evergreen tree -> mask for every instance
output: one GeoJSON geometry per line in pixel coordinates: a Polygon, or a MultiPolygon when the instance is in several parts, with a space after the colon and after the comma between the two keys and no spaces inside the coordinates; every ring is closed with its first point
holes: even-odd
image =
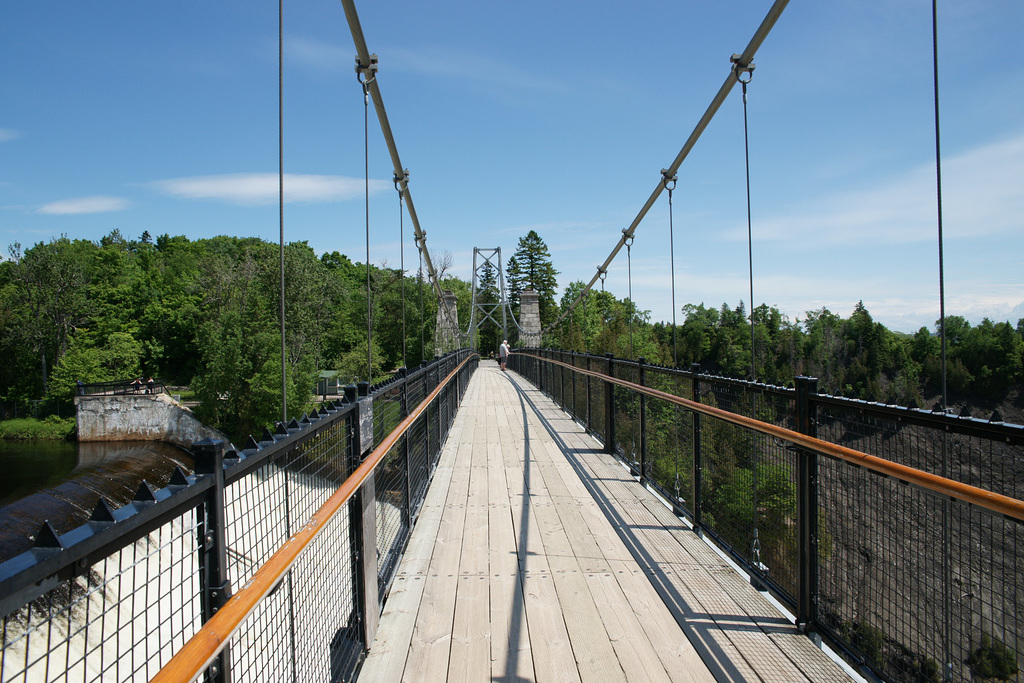
{"type": "Polygon", "coordinates": [[[542,325],[547,325],[554,320],[558,312],[555,297],[557,286],[556,276],[560,273],[553,266],[548,248],[542,238],[532,229],[526,236],[519,239],[517,248],[506,269],[507,283],[515,315],[519,317],[519,294],[526,289],[532,289],[539,294],[540,320],[542,325]]]}

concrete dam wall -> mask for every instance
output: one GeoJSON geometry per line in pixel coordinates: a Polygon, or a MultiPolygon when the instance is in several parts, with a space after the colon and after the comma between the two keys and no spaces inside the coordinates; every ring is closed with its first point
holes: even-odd
{"type": "Polygon", "coordinates": [[[194,442],[209,437],[231,442],[222,432],[202,424],[190,411],[168,395],[161,393],[157,394],[81,396],[75,398],[78,440],[82,442],[97,441],[152,440],[169,442],[189,449],[194,442]]]}

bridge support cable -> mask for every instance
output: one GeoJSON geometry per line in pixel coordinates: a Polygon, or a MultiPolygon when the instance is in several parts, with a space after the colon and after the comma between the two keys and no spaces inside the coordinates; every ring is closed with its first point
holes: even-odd
{"type": "MultiPolygon", "coordinates": [[[[750,373],[750,381],[757,383],[756,368],[756,348],[754,286],[752,252],[752,225],[750,179],[747,85],[751,81],[755,65],[751,62],[742,66],[738,63],[739,55],[732,55],[733,71],[736,81],[741,84],[742,92],[746,198],[748,245],[748,278],[750,298],[749,303],[749,319],[751,346],[750,373]]],[[[751,548],[751,562],[761,571],[767,574],[768,568],[761,561],[758,515],[759,483],[759,472],[756,439],[751,444],[752,493],[751,498],[753,526],[751,548]]],[[[751,416],[756,418],[756,398],[751,394],[751,416]]]]}
{"type": "Polygon", "coordinates": [[[401,290],[402,308],[402,367],[408,367],[406,343],[407,336],[406,327],[406,297],[404,257],[404,191],[401,186],[408,183],[409,173],[408,169],[404,169],[402,176],[395,174],[393,180],[398,193],[399,205],[400,231],[399,239],[400,251],[401,290]]]}
{"type": "Polygon", "coordinates": [[[369,61],[364,63],[357,63],[356,70],[357,78],[362,86],[364,101],[364,151],[365,209],[366,271],[367,321],[367,355],[368,369],[367,382],[373,384],[372,367],[372,295],[371,282],[369,208],[369,154],[368,121],[369,86],[375,79],[377,68],[376,56],[372,55],[369,61]]]}
{"type": "MultiPolygon", "coordinates": [[[[932,0],[931,14],[932,24],[933,88],[935,144],[936,190],[939,298],[940,314],[939,323],[940,345],[941,409],[944,414],[948,411],[947,375],[947,348],[945,302],[941,156],[937,17],[937,0],[932,0]]],[[[944,500],[942,509],[943,575],[943,599],[946,616],[943,620],[944,678],[949,681],[952,677],[952,631],[953,597],[950,590],[953,574],[950,552],[951,543],[950,534],[951,504],[949,500],[944,500]]],[[[949,433],[943,433],[941,442],[942,454],[941,474],[944,478],[950,476],[949,433]]]]}
{"type": "Polygon", "coordinates": [[[755,66],[752,62],[742,67],[737,61],[740,55],[733,55],[734,73],[736,80],[741,84],[742,90],[744,142],[745,164],[746,200],[748,236],[748,277],[750,298],[749,302],[750,312],[749,316],[751,340],[751,381],[756,383],[755,324],[754,313],[755,309],[753,285],[752,240],[752,228],[750,182],[749,143],[747,110],[747,86],[752,77],[755,66]],[[748,77],[743,77],[744,72],[748,77]]]}
{"type": "MultiPolygon", "coordinates": [[[[595,286],[601,272],[606,270],[625,244],[626,239],[634,234],[639,225],[658,199],[664,189],[664,184],[660,179],[654,190],[630,225],[624,230],[622,236],[605,261],[578,296],[562,314],[543,331],[547,332],[555,327],[568,312],[578,304],[582,296],[595,286]]],[[[680,167],[736,83],[732,67],[728,76],[679,152],[666,171],[671,175],[676,175],[680,167]]],[[[744,68],[751,63],[756,52],[764,41],[790,0],[776,0],[742,53],[734,58],[734,63],[744,68]]]]}
{"type": "MultiPolygon", "coordinates": [[[[633,236],[626,242],[627,254],[627,295],[631,309],[635,307],[632,297],[631,276],[631,248],[633,241],[633,236]]],[[[629,333],[630,347],[630,358],[636,358],[633,335],[634,319],[634,311],[628,310],[629,333]]]]}
{"type": "MultiPolygon", "coordinates": [[[[287,374],[286,333],[285,283],[284,190],[284,164],[283,121],[284,109],[283,86],[283,0],[278,1],[278,136],[279,168],[279,231],[280,305],[281,367],[281,416],[282,424],[287,424],[287,374]]],[[[288,613],[288,630],[289,644],[294,652],[295,642],[294,593],[291,572],[287,577],[288,613]]],[[[286,468],[284,474],[285,533],[291,534],[291,521],[290,516],[291,504],[289,498],[290,476],[286,468]]],[[[297,680],[296,663],[292,661],[292,680],[297,680]]],[[[221,671],[221,677],[226,681],[228,675],[226,669],[221,671]]]]}
{"type": "Polygon", "coordinates": [[[669,223],[671,295],[672,319],[672,329],[673,367],[678,369],[676,313],[674,255],[674,232],[673,209],[673,193],[679,176],[669,173],[668,169],[662,169],[662,182],[668,193],[669,223]]]}
{"type": "MultiPolygon", "coordinates": [[[[417,241],[417,246],[426,265],[428,278],[442,308],[443,294],[437,274],[426,246],[426,232],[422,231],[411,193],[408,188],[408,178],[398,152],[380,90],[378,81],[375,77],[365,84],[369,96],[373,99],[378,120],[385,143],[391,157],[395,174],[403,176],[400,182],[406,205],[417,241]]],[[[377,57],[369,52],[355,5],[353,0],[341,0],[356,50],[356,71],[372,68],[376,71],[377,57]]]]}
{"type": "Polygon", "coordinates": [[[279,309],[280,321],[281,349],[281,386],[282,390],[281,413],[281,421],[287,423],[287,384],[286,359],[285,291],[284,217],[283,118],[283,0],[279,0],[278,15],[278,136],[279,168],[279,219],[280,305],[279,309]]]}

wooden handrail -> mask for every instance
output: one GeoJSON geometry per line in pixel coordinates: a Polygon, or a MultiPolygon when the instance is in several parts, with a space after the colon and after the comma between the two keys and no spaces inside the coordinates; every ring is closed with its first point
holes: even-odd
{"type": "Polygon", "coordinates": [[[576,372],[662,400],[678,405],[687,409],[790,442],[808,450],[851,463],[910,484],[977,506],[1020,521],[1024,521],[1024,501],[959,482],[825,441],[784,428],[730,412],[594,371],[581,368],[557,360],[533,356],[541,360],[572,369],[576,372]]]}
{"type": "Polygon", "coordinates": [[[150,683],[190,683],[208,667],[248,616],[267,595],[273,591],[304,550],[351,498],[399,439],[421,415],[429,404],[473,357],[474,353],[461,362],[369,455],[299,531],[292,535],[217,612],[168,662],[152,679],[150,683]]]}

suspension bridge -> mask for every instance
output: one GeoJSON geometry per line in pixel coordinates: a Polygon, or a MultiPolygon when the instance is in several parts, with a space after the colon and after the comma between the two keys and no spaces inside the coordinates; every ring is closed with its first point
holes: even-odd
{"type": "MultiPolygon", "coordinates": [[[[31,550],[0,565],[0,611],[4,616],[1,680],[307,681],[324,680],[837,681],[860,677],[897,681],[1017,679],[1023,640],[1024,427],[947,411],[899,407],[821,394],[810,377],[787,389],[747,380],[712,377],[695,368],[661,367],[644,360],[540,348],[544,330],[528,295],[517,319],[507,305],[500,249],[475,249],[471,314],[465,330],[431,260],[380,91],[376,56],[369,52],[352,0],[342,0],[354,41],[368,127],[371,100],[394,166],[394,180],[438,304],[438,357],[373,385],[346,386],[345,398],[299,418],[287,418],[239,447],[209,438],[194,444],[195,472],[178,471],[164,489],[142,484],[132,503],[114,510],[101,499],[87,524],[63,534],[44,523],[31,550]],[[484,323],[520,334],[506,373],[468,347],[484,323]],[[478,300],[479,270],[496,270],[498,300],[478,300]]],[[[736,84],[746,93],[755,54],[787,4],[775,2],[691,134],[605,261],[552,327],[562,324],[611,265],[663,192],[671,200],[679,167],[736,84]]]]}

